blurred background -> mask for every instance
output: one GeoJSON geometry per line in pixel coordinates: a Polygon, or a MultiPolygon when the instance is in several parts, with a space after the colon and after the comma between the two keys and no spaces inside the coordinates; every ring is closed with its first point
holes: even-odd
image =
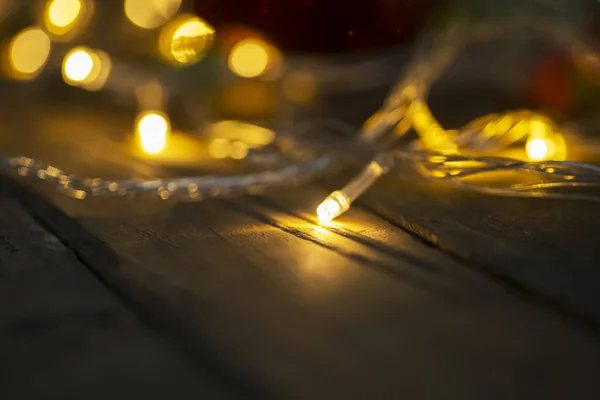
{"type": "MultiPolygon", "coordinates": [[[[246,159],[257,156],[296,123],[317,118],[335,119],[358,127],[381,105],[391,85],[398,80],[419,36],[456,20],[477,21],[492,17],[552,17],[575,28],[595,43],[600,41],[600,3],[594,0],[290,0],[285,2],[277,0],[0,0],[1,71],[0,148],[1,155],[23,155],[49,162],[73,173],[106,178],[150,178],[211,172],[225,173],[254,167],[246,159]]],[[[542,110],[561,121],[592,118],[600,103],[596,77],[600,60],[592,57],[578,64],[541,38],[517,37],[473,47],[449,69],[432,91],[431,108],[444,124],[454,128],[485,113],[525,107],[542,110]]]]}

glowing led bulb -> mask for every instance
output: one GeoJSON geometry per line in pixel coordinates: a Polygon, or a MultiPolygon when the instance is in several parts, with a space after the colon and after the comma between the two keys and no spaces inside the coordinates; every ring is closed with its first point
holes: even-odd
{"type": "Polygon", "coordinates": [[[526,145],[526,150],[528,158],[535,161],[540,161],[546,159],[550,152],[548,143],[546,139],[539,138],[535,138],[528,141],[526,145]]]}
{"type": "Polygon", "coordinates": [[[50,0],[47,4],[45,14],[47,27],[52,29],[57,28],[65,28],[72,24],[77,20],[82,10],[82,0],[50,0]]]}
{"type": "Polygon", "coordinates": [[[90,20],[94,9],[94,4],[92,0],[47,0],[43,16],[43,23],[44,27],[52,36],[53,40],[60,41],[66,41],[72,38],[73,36],[82,31],[90,20]]]}
{"type": "Polygon", "coordinates": [[[48,2],[47,11],[48,18],[51,24],[57,27],[63,28],[74,22],[78,17],[82,9],[82,0],[52,0],[48,2]]]}
{"type": "Polygon", "coordinates": [[[351,201],[347,194],[342,191],[334,191],[318,206],[317,211],[317,215],[320,221],[324,223],[328,223],[349,209],[351,201]]]}
{"type": "Polygon", "coordinates": [[[80,50],[76,50],[66,56],[63,66],[63,74],[66,79],[73,82],[81,82],[87,79],[92,72],[94,65],[94,59],[88,51],[82,49],[80,50]]]}
{"type": "Polygon", "coordinates": [[[138,116],[136,127],[136,132],[141,149],[148,154],[157,154],[163,151],[166,147],[171,128],[167,116],[159,112],[152,111],[150,112],[145,112],[138,116]]]}
{"type": "Polygon", "coordinates": [[[252,78],[257,77],[265,73],[269,65],[269,56],[268,45],[261,40],[253,39],[246,39],[236,44],[229,55],[228,63],[230,70],[239,76],[247,78],[252,78]]]}
{"type": "Polygon", "coordinates": [[[180,16],[162,28],[159,38],[159,51],[165,60],[175,65],[190,65],[200,60],[211,48],[214,40],[214,29],[207,23],[201,19],[193,15],[185,15],[180,16]]]}
{"type": "Polygon", "coordinates": [[[317,207],[317,216],[321,222],[327,223],[341,215],[349,209],[352,202],[356,200],[361,195],[383,174],[390,168],[393,163],[393,157],[389,154],[385,153],[381,153],[370,163],[353,179],[342,189],[332,193],[317,207]]]}
{"type": "Polygon", "coordinates": [[[19,32],[11,41],[8,48],[9,75],[17,79],[33,79],[39,74],[45,65],[50,55],[51,45],[50,39],[44,31],[36,27],[32,27],[19,32]]]}
{"type": "Polygon", "coordinates": [[[98,90],[102,88],[106,82],[110,73],[111,67],[111,63],[110,59],[106,53],[89,49],[84,47],[77,47],[68,52],[63,61],[62,72],[63,78],[66,83],[72,86],[80,86],[87,90],[98,90]]]}

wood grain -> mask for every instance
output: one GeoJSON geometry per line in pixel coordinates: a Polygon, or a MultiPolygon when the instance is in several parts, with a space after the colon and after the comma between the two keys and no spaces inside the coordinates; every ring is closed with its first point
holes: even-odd
{"type": "MultiPolygon", "coordinates": [[[[96,261],[99,252],[77,241],[80,232],[47,208],[40,212],[40,201],[23,194],[31,208],[87,261],[93,269],[141,313],[154,321],[154,328],[176,341],[197,361],[207,360],[240,387],[262,397],[291,398],[402,396],[422,398],[562,398],[576,394],[576,398],[595,398],[596,378],[600,368],[600,344],[596,335],[570,319],[561,317],[543,305],[530,303],[515,291],[458,262],[371,213],[355,208],[334,228],[316,227],[300,204],[316,203],[326,191],[304,188],[300,192],[259,199],[191,204],[112,202],[105,200],[102,217],[96,209],[87,217],[78,202],[79,221],[118,255],[119,267],[111,270],[96,261]]],[[[68,200],[61,205],[68,210],[68,200]]]]}
{"type": "MultiPolygon", "coordinates": [[[[136,378],[129,389],[157,395],[156,384],[201,392],[225,387],[244,398],[433,398],[464,399],[597,398],[597,378],[600,370],[598,250],[598,210],[580,203],[500,199],[384,179],[332,227],[314,225],[313,209],[329,191],[345,183],[341,176],[320,186],[309,185],[258,198],[183,204],[155,200],[91,199],[81,202],[66,198],[42,186],[35,187],[43,197],[13,182],[0,181],[71,255],[70,269],[89,268],[95,275],[84,293],[41,275],[37,284],[50,292],[46,297],[68,295],[63,308],[78,304],[93,311],[84,300],[96,290],[113,299],[110,311],[145,323],[135,333],[114,335],[112,345],[125,348],[116,364],[136,378]],[[157,341],[141,356],[126,336],[151,335],[157,341]],[[141,359],[145,361],[145,370],[135,370],[141,359]],[[127,311],[114,311],[127,304],[127,311]]],[[[129,130],[131,118],[104,124],[79,109],[70,118],[45,115],[28,122],[27,135],[15,136],[7,148],[12,152],[38,156],[75,172],[104,176],[148,176],[177,173],[167,167],[132,159],[124,150],[117,133],[129,130]],[[73,140],[72,132],[86,132],[81,141],[73,140]]],[[[358,122],[380,103],[361,93],[351,102],[347,96],[321,106],[320,113],[358,122]]],[[[465,91],[445,98],[440,116],[445,123],[460,122],[460,106],[469,111],[468,119],[485,111],[499,111],[497,99],[465,102],[465,91]]],[[[19,236],[3,232],[0,247],[3,258],[13,257],[25,245],[29,230],[19,236]]],[[[35,339],[11,335],[10,348],[35,346],[35,339]]],[[[92,363],[99,355],[83,353],[75,346],[70,356],[82,363],[92,363]]],[[[88,323],[80,323],[81,338],[95,337],[88,323]]],[[[32,254],[37,253],[45,236],[33,235],[32,254]]],[[[15,132],[22,128],[16,116],[7,120],[15,132]]],[[[27,368],[19,364],[13,376],[26,377],[27,368]]],[[[24,291],[11,294],[10,302],[33,300],[19,297],[24,291]]],[[[105,390],[117,386],[106,379],[105,390]]],[[[53,341],[65,336],[48,334],[53,341]]]]}
{"type": "Polygon", "coordinates": [[[531,199],[501,198],[448,189],[432,184],[405,184],[391,177],[360,201],[364,206],[402,229],[412,233],[431,245],[474,267],[487,272],[528,293],[543,297],[548,304],[556,305],[596,326],[600,326],[600,271],[597,267],[598,250],[596,240],[600,227],[600,215],[592,202],[531,199]]]}
{"type": "MultiPolygon", "coordinates": [[[[0,182],[0,385],[5,398],[20,398],[103,399],[114,397],[116,389],[121,397],[157,399],[172,396],[180,397],[192,393],[223,397],[229,392],[212,379],[199,363],[192,364],[181,350],[146,327],[142,321],[92,274],[67,244],[47,230],[26,213],[16,200],[5,193],[5,188],[0,182]]],[[[117,261],[116,256],[111,264],[104,264],[107,269],[115,268],[117,261]]],[[[102,262],[107,262],[107,252],[102,262]]]]}

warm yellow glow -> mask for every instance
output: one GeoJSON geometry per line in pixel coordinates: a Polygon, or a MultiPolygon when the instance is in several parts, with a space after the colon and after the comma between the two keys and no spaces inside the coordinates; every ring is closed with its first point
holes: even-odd
{"type": "Polygon", "coordinates": [[[250,78],[258,77],[266,72],[269,65],[269,56],[268,45],[262,41],[257,39],[246,39],[236,44],[232,50],[229,56],[228,64],[231,71],[241,77],[250,78]]]}
{"type": "Polygon", "coordinates": [[[252,146],[264,146],[272,143],[276,136],[275,132],[269,129],[261,127],[256,125],[250,124],[241,124],[239,127],[239,138],[245,143],[252,146]]]}
{"type": "Polygon", "coordinates": [[[532,137],[539,138],[547,135],[549,128],[547,124],[542,121],[538,119],[533,119],[530,123],[529,125],[530,133],[532,137]]]}
{"type": "Polygon", "coordinates": [[[260,126],[244,122],[231,120],[226,120],[215,123],[211,128],[211,134],[217,137],[224,138],[230,140],[238,140],[251,147],[261,147],[269,144],[275,139],[276,135],[274,131],[260,126]]]}
{"type": "Polygon", "coordinates": [[[110,59],[106,53],[100,51],[96,51],[83,47],[78,47],[71,50],[65,57],[63,61],[62,72],[63,78],[66,83],[73,86],[80,86],[87,90],[98,90],[102,88],[106,82],[110,73],[111,67],[111,63],[110,59]]]}
{"type": "Polygon", "coordinates": [[[231,142],[230,157],[234,159],[239,160],[243,159],[248,155],[249,149],[248,145],[242,142],[238,141],[231,142]]]}
{"type": "Polygon", "coordinates": [[[89,78],[94,68],[94,60],[90,52],[84,49],[75,49],[75,50],[66,55],[63,65],[63,77],[72,82],[82,82],[89,78]]]}
{"type": "Polygon", "coordinates": [[[333,191],[317,208],[317,215],[320,222],[325,223],[331,222],[331,221],[339,216],[349,209],[350,205],[350,198],[342,191],[333,191]]]}
{"type": "Polygon", "coordinates": [[[48,22],[47,26],[59,28],[65,28],[74,23],[79,16],[82,10],[82,0],[49,0],[46,11],[48,22]]]}
{"type": "Polygon", "coordinates": [[[320,221],[326,223],[331,221],[340,214],[341,208],[338,202],[332,199],[327,199],[318,206],[317,210],[317,214],[320,221]]]}
{"type": "Polygon", "coordinates": [[[165,60],[176,65],[190,65],[200,60],[211,48],[214,40],[214,29],[207,23],[201,19],[193,15],[182,15],[162,28],[159,38],[159,49],[161,54],[165,60]]]}
{"type": "Polygon", "coordinates": [[[135,25],[141,28],[148,29],[156,28],[162,25],[171,19],[177,12],[181,5],[181,0],[125,0],[124,5],[124,12],[128,19],[135,25]]]}
{"type": "Polygon", "coordinates": [[[549,159],[554,156],[555,150],[555,145],[550,139],[546,138],[532,138],[526,142],[526,152],[529,159],[535,161],[540,161],[544,160],[549,159]]]}
{"type": "Polygon", "coordinates": [[[50,23],[55,26],[61,28],[67,27],[69,25],[74,23],[82,10],[82,0],[52,0],[48,2],[47,9],[48,18],[50,23]]]}
{"type": "Polygon", "coordinates": [[[422,102],[414,102],[410,108],[410,116],[412,120],[414,129],[419,135],[423,144],[427,149],[451,151],[457,147],[453,144],[449,135],[437,122],[426,104],[422,102]]]}
{"type": "Polygon", "coordinates": [[[163,151],[166,147],[171,128],[167,116],[159,112],[144,112],[138,117],[136,127],[136,133],[138,137],[140,146],[143,151],[148,154],[157,154],[163,151]]]}
{"type": "MultiPolygon", "coordinates": [[[[161,132],[160,123],[156,124],[158,133],[154,138],[151,129],[149,134],[144,136],[143,141],[139,131],[137,122],[142,119],[139,117],[134,126],[134,133],[130,138],[131,140],[129,149],[135,157],[143,159],[148,159],[159,162],[163,165],[186,167],[194,166],[199,167],[206,159],[206,145],[197,137],[191,135],[187,132],[178,131],[169,126],[166,135],[161,134],[164,130],[164,124],[161,132]],[[151,152],[146,152],[147,148],[151,152]],[[162,147],[163,149],[156,153],[162,147]]],[[[172,184],[166,187],[171,190],[173,186],[172,184]]],[[[164,114],[158,113],[162,116],[168,121],[164,114]]],[[[142,117],[148,114],[148,112],[141,114],[142,117]]]]}
{"type": "Polygon", "coordinates": [[[51,48],[51,42],[49,36],[41,29],[36,27],[26,29],[18,33],[11,41],[8,48],[9,69],[9,74],[14,77],[20,79],[33,79],[42,69],[46,63],[49,57],[51,48]]]}
{"type": "Polygon", "coordinates": [[[73,37],[73,35],[81,31],[90,19],[93,12],[93,4],[92,0],[47,0],[43,20],[44,27],[49,33],[53,35],[53,39],[60,41],[66,41],[73,37]]]}
{"type": "Polygon", "coordinates": [[[321,203],[317,209],[317,214],[321,222],[328,222],[345,212],[350,208],[351,203],[364,193],[368,188],[372,186],[381,175],[388,171],[394,162],[393,155],[384,152],[376,155],[374,159],[357,175],[341,189],[333,192],[321,203]]]}
{"type": "Polygon", "coordinates": [[[222,159],[228,157],[230,153],[231,145],[229,141],[225,139],[221,138],[215,138],[210,144],[208,150],[211,156],[218,159],[222,159]]]}

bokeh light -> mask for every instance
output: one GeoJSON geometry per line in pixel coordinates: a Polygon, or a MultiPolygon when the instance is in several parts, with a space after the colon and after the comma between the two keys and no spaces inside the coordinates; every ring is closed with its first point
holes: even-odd
{"type": "Polygon", "coordinates": [[[75,22],[79,15],[82,9],[82,0],[52,0],[48,2],[47,14],[49,22],[54,26],[63,28],[75,22]]]}
{"type": "Polygon", "coordinates": [[[546,119],[541,118],[532,120],[529,124],[529,129],[530,133],[525,146],[525,150],[527,158],[532,161],[538,161],[551,160],[560,161],[566,159],[567,153],[567,148],[565,139],[563,135],[555,130],[557,129],[551,122],[546,119]]]}
{"type": "Polygon", "coordinates": [[[540,161],[545,160],[550,158],[554,155],[555,151],[555,147],[552,141],[548,139],[544,138],[532,138],[526,142],[526,150],[527,156],[530,160],[535,161],[540,161]]]}
{"type": "Polygon", "coordinates": [[[64,77],[68,80],[74,82],[81,82],[88,78],[92,72],[94,61],[90,53],[85,50],[76,50],[66,56],[63,67],[64,77]]]}
{"type": "Polygon", "coordinates": [[[208,150],[210,155],[214,158],[221,159],[226,158],[229,156],[231,148],[231,144],[228,140],[221,138],[216,138],[211,141],[208,150]]]}
{"type": "Polygon", "coordinates": [[[148,111],[142,113],[138,116],[135,129],[139,144],[142,150],[146,153],[151,155],[160,153],[166,148],[171,129],[170,123],[168,117],[163,113],[155,111],[148,111]]]}
{"type": "Polygon", "coordinates": [[[240,141],[234,141],[231,143],[231,147],[229,156],[233,159],[237,160],[241,160],[245,158],[248,155],[249,149],[248,145],[240,141]]]}
{"type": "Polygon", "coordinates": [[[266,43],[258,39],[245,39],[236,44],[232,49],[229,55],[228,64],[231,71],[240,77],[249,78],[254,78],[263,75],[268,69],[270,60],[269,47],[266,43]]]}
{"type": "Polygon", "coordinates": [[[276,135],[273,130],[249,123],[240,121],[228,120],[224,120],[213,124],[210,129],[210,132],[213,136],[234,141],[239,141],[251,147],[262,147],[268,145],[275,139],[276,135]]]}
{"type": "Polygon", "coordinates": [[[35,78],[40,73],[47,62],[50,55],[51,47],[51,41],[48,35],[41,29],[37,27],[32,27],[23,30],[14,36],[8,47],[8,75],[13,78],[26,80],[35,78]]]}
{"type": "Polygon", "coordinates": [[[46,31],[52,35],[54,40],[68,40],[81,31],[87,24],[93,11],[93,2],[90,0],[48,0],[46,4],[43,17],[43,24],[46,31]]]}
{"type": "Polygon", "coordinates": [[[62,72],[63,78],[66,83],[72,86],[79,86],[87,90],[98,90],[104,87],[110,73],[111,67],[111,62],[109,57],[106,53],[84,47],[76,47],[67,53],[63,61],[62,72]]]}
{"type": "Polygon", "coordinates": [[[339,203],[333,199],[328,198],[319,205],[317,209],[317,215],[321,223],[327,223],[331,222],[334,218],[340,214],[342,209],[339,203]]]}
{"type": "Polygon", "coordinates": [[[124,5],[124,11],[127,18],[135,25],[141,28],[148,29],[152,29],[157,28],[170,20],[178,11],[181,5],[182,0],[125,0],[124,5]]]}
{"type": "Polygon", "coordinates": [[[163,27],[159,39],[159,49],[161,54],[166,61],[176,65],[184,66],[193,64],[200,60],[211,48],[213,44],[215,31],[210,25],[198,17],[191,15],[182,15],[163,27]]]}

